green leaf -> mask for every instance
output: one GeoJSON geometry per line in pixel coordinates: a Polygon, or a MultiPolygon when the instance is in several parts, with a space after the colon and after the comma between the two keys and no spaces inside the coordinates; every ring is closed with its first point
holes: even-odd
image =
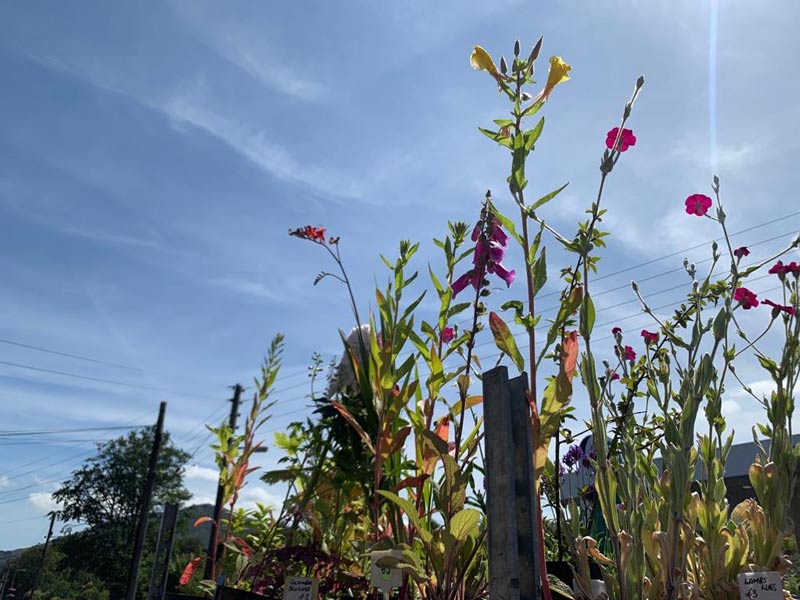
{"type": "Polygon", "coordinates": [[[500,145],[511,148],[512,143],[511,138],[502,134],[502,133],[493,131],[479,127],[479,131],[500,145]]]}
{"type": "Polygon", "coordinates": [[[431,539],[431,534],[424,527],[419,517],[416,509],[413,503],[407,499],[402,498],[392,492],[385,490],[377,490],[377,493],[383,496],[391,501],[401,509],[405,514],[414,527],[418,530],[420,536],[425,543],[429,543],[431,539]]]}
{"type": "Polygon", "coordinates": [[[562,186],[555,190],[543,196],[534,202],[531,206],[526,209],[529,214],[536,210],[551,200],[567,187],[569,185],[569,181],[562,186]]]}
{"type": "Polygon", "coordinates": [[[590,295],[588,293],[584,295],[580,312],[580,332],[582,337],[587,338],[590,336],[594,326],[596,314],[594,305],[590,295]]]}
{"type": "Polygon", "coordinates": [[[494,312],[491,312],[489,316],[489,322],[497,347],[503,352],[509,356],[516,365],[520,372],[524,371],[524,361],[513,336],[502,318],[494,312]]]}
{"type": "Polygon", "coordinates": [[[533,265],[532,269],[533,285],[533,291],[534,297],[543,287],[547,280],[546,248],[543,247],[540,255],[533,265]]]}
{"type": "Polygon", "coordinates": [[[536,142],[539,138],[542,132],[544,124],[544,116],[538,122],[535,127],[528,131],[524,132],[525,148],[526,150],[530,151],[533,147],[536,142]]]}
{"type": "Polygon", "coordinates": [[[481,514],[478,510],[468,508],[455,513],[450,521],[448,528],[449,532],[454,536],[457,541],[462,542],[471,537],[476,537],[478,532],[481,514]]]}

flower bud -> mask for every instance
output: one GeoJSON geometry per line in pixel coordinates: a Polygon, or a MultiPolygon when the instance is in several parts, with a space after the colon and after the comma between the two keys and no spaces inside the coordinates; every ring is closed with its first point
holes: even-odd
{"type": "Polygon", "coordinates": [[[531,64],[538,58],[541,48],[543,40],[541,36],[532,50],[531,54],[530,54],[528,62],[531,64]]]}
{"type": "Polygon", "coordinates": [[[637,90],[638,89],[642,89],[640,88],[643,87],[645,80],[644,76],[642,75],[641,74],[637,80],[636,85],[637,90]]]}
{"type": "Polygon", "coordinates": [[[514,53],[515,57],[518,57],[520,52],[520,42],[518,38],[515,42],[514,49],[514,53]]]}
{"type": "Polygon", "coordinates": [[[634,280],[632,281],[631,282],[631,287],[634,292],[638,294],[639,289],[638,286],[637,282],[634,280]]]}
{"type": "Polygon", "coordinates": [[[500,70],[503,75],[507,74],[507,64],[504,56],[501,56],[500,63],[500,70]]]}

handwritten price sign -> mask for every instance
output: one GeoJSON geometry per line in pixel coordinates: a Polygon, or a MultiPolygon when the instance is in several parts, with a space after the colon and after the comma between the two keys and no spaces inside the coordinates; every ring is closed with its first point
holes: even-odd
{"type": "Polygon", "coordinates": [[[318,580],[314,578],[298,577],[288,577],[284,587],[283,600],[317,600],[318,594],[318,580]]]}
{"type": "Polygon", "coordinates": [[[754,573],[745,573],[739,574],[738,579],[741,600],[784,600],[781,576],[776,572],[756,572],[754,573]]]}

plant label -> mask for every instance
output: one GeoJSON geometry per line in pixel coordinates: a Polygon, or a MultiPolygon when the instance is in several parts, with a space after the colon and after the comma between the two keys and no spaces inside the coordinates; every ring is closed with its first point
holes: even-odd
{"type": "Polygon", "coordinates": [[[377,563],[381,558],[388,556],[392,556],[399,559],[402,558],[402,552],[398,550],[385,550],[383,551],[373,551],[371,554],[371,575],[370,582],[372,586],[380,589],[385,592],[389,592],[393,588],[399,588],[402,584],[402,570],[378,566],[377,563]]]}
{"type": "Polygon", "coordinates": [[[780,573],[774,572],[765,572],[743,573],[739,574],[738,579],[741,600],[783,600],[784,597],[780,573]]]}
{"type": "Polygon", "coordinates": [[[318,596],[318,581],[316,578],[302,577],[290,577],[286,579],[283,595],[283,600],[317,600],[318,596]]]}

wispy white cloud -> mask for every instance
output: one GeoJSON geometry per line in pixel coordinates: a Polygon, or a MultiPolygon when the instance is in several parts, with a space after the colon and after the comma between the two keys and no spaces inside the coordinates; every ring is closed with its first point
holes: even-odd
{"type": "Polygon", "coordinates": [[[60,504],[53,499],[52,493],[48,492],[36,492],[29,495],[28,499],[31,505],[38,510],[48,512],[58,510],[61,508],[60,504]]]}
{"type": "Polygon", "coordinates": [[[10,484],[9,477],[0,475],[0,487],[6,487],[10,484]]]}

